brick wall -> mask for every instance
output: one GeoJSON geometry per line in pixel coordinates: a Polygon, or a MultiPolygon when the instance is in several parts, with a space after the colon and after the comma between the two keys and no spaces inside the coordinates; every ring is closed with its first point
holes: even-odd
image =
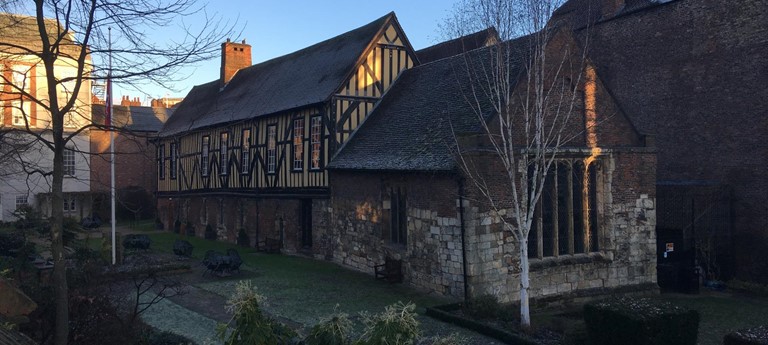
{"type": "MultiPolygon", "coordinates": [[[[205,225],[210,224],[217,233],[218,240],[236,243],[239,229],[245,229],[250,241],[250,246],[255,246],[257,241],[262,241],[268,237],[283,240],[283,253],[297,253],[301,247],[301,199],[263,199],[229,196],[193,196],[188,197],[158,198],[158,216],[165,225],[166,230],[172,231],[174,222],[178,218],[182,223],[182,232],[187,221],[191,222],[194,228],[195,237],[204,237],[205,225]]],[[[323,207],[324,200],[314,200],[313,204],[321,211],[323,207]]],[[[322,226],[324,220],[317,216],[318,226],[322,226]]]]}
{"type": "Polygon", "coordinates": [[[768,282],[768,264],[757,268],[754,255],[768,250],[768,181],[764,178],[768,164],[768,101],[768,90],[765,86],[768,74],[768,8],[763,1],[680,0],[612,20],[579,32],[590,37],[590,56],[606,84],[635,125],[643,132],[655,135],[658,149],[658,180],[663,181],[689,180],[704,183],[716,182],[730,187],[733,192],[733,234],[737,278],[768,282]]]}

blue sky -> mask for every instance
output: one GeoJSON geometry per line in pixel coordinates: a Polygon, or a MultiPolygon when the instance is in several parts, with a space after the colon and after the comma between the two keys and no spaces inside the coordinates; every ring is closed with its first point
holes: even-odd
{"type": "MultiPolygon", "coordinates": [[[[214,14],[232,22],[237,21],[238,28],[243,28],[239,39],[245,39],[252,47],[252,60],[254,64],[295,51],[366,24],[394,10],[414,49],[419,49],[433,44],[439,41],[438,25],[447,17],[454,3],[452,0],[418,0],[362,1],[347,0],[327,1],[288,0],[278,1],[219,0],[203,3],[209,15],[214,14]]],[[[195,85],[218,79],[220,60],[217,58],[185,69],[182,73],[190,77],[174,85],[175,90],[168,90],[149,85],[142,87],[142,91],[152,97],[170,96],[175,97],[183,96],[195,85]]],[[[123,94],[144,99],[148,97],[135,90],[126,90],[115,84],[114,99],[119,101],[123,94]]],[[[162,32],[151,36],[160,42],[170,37],[162,32]]],[[[194,23],[195,18],[183,18],[188,23],[194,23]]]]}

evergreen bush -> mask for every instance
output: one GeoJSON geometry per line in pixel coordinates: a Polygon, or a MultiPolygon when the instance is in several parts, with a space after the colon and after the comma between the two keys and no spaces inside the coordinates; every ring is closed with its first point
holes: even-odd
{"type": "Polygon", "coordinates": [[[697,341],[699,318],[698,312],[694,310],[688,310],[674,305],[668,302],[646,298],[635,298],[623,297],[586,304],[584,308],[584,316],[589,337],[592,343],[596,345],[608,344],[645,345],[666,344],[695,345],[697,341]]]}
{"type": "Polygon", "coordinates": [[[349,336],[352,330],[352,323],[349,319],[347,314],[343,313],[337,313],[323,320],[312,328],[309,335],[304,341],[305,345],[346,345],[350,344],[350,340],[349,336]]]}
{"type": "Polygon", "coordinates": [[[217,333],[225,345],[253,344],[270,345],[286,345],[296,342],[296,333],[284,325],[264,315],[259,306],[265,299],[251,286],[249,281],[242,281],[237,284],[235,293],[228,302],[227,310],[233,314],[232,320],[227,324],[220,324],[217,329],[217,333]]]}
{"type": "Polygon", "coordinates": [[[415,304],[411,303],[405,304],[399,302],[395,304],[385,307],[385,311],[379,314],[371,315],[363,315],[364,319],[365,329],[359,344],[372,345],[406,345],[413,344],[419,335],[419,324],[416,319],[415,304]]]}

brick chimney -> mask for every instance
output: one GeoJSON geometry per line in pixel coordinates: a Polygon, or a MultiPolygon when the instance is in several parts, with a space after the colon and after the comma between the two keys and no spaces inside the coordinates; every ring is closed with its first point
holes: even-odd
{"type": "Polygon", "coordinates": [[[141,102],[139,97],[135,97],[132,99],[128,96],[122,96],[121,102],[120,105],[123,106],[141,106],[141,102]]]}
{"type": "Polygon", "coordinates": [[[251,66],[251,46],[247,44],[245,40],[240,43],[235,43],[227,39],[226,43],[222,43],[221,66],[221,73],[220,78],[222,86],[229,82],[234,75],[239,69],[251,66]]]}
{"type": "Polygon", "coordinates": [[[602,19],[607,19],[611,18],[616,15],[619,11],[623,9],[625,5],[625,0],[602,0],[602,8],[601,12],[602,16],[602,19]]]}

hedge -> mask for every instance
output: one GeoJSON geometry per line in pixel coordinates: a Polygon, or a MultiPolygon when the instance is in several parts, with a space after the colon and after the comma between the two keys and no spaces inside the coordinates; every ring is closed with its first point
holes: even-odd
{"type": "Polygon", "coordinates": [[[646,298],[634,298],[622,297],[586,304],[584,308],[584,316],[589,337],[593,344],[599,345],[603,344],[648,345],[664,344],[697,345],[699,318],[698,311],[685,309],[664,301],[646,298]]]}

